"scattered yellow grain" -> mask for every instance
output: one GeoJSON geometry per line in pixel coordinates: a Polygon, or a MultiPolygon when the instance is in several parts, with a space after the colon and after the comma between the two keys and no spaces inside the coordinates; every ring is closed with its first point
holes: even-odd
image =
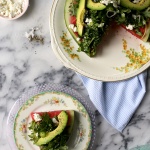
{"type": "Polygon", "coordinates": [[[126,50],[127,50],[127,42],[124,38],[122,41],[123,41],[123,49],[126,50]]]}
{"type": "Polygon", "coordinates": [[[76,59],[80,60],[78,55],[72,52],[74,48],[75,47],[71,46],[71,39],[68,39],[66,31],[65,33],[64,31],[62,36],[60,36],[61,42],[62,45],[64,49],[72,59],[78,58],[76,59]]]}

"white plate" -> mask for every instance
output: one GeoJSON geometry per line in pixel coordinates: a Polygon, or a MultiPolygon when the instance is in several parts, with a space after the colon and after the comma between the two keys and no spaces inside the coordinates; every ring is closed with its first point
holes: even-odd
{"type": "Polygon", "coordinates": [[[98,52],[98,54],[93,58],[88,57],[85,53],[81,52],[77,52],[78,46],[76,42],[73,39],[66,27],[64,19],[64,12],[65,0],[54,0],[50,15],[50,31],[53,37],[54,37],[55,49],[53,49],[56,55],[63,63],[66,67],[70,68],[79,73],[88,77],[96,80],[109,81],[114,81],[123,80],[134,76],[140,73],[146,69],[150,66],[150,52],[149,54],[150,47],[149,43],[146,43],[138,39],[126,31],[125,29],[121,28],[121,27],[115,30],[113,29],[111,30],[109,35],[108,36],[103,42],[103,44],[99,47],[98,52]],[[126,54],[127,50],[125,51],[123,47],[123,41],[124,39],[127,43],[127,48],[128,50],[132,49],[140,54],[142,53],[142,49],[141,49],[140,45],[144,46],[147,52],[148,52],[145,57],[144,55],[143,58],[147,58],[147,62],[142,65],[137,65],[137,60],[136,62],[131,64],[130,59],[126,57],[126,54]],[[79,55],[80,61],[77,59],[72,59],[65,50],[66,46],[65,48],[62,44],[62,41],[60,37],[63,35],[63,32],[67,33],[66,34],[66,38],[71,40],[70,41],[70,47],[74,47],[71,53],[79,55]],[[124,67],[129,63],[128,67],[124,67]]]}
{"type": "Polygon", "coordinates": [[[75,122],[73,131],[67,145],[69,146],[69,150],[85,150],[89,149],[92,150],[94,144],[95,134],[95,118],[90,109],[90,108],[87,103],[77,92],[72,89],[71,88],[60,85],[54,84],[50,84],[52,85],[47,85],[41,86],[26,93],[17,101],[10,112],[8,120],[8,130],[7,134],[8,136],[8,140],[12,149],[14,150],[18,149],[25,150],[39,150],[39,148],[33,144],[30,140],[28,136],[30,132],[28,128],[29,124],[32,120],[30,116],[31,112],[43,112],[57,110],[74,110],[75,112],[75,122]]]}

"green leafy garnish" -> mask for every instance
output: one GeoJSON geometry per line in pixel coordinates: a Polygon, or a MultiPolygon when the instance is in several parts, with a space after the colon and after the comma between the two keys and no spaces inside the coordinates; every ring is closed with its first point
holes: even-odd
{"type": "Polygon", "coordinates": [[[76,16],[78,5],[79,7],[79,1],[81,0],[72,0],[72,2],[69,7],[69,12],[71,16],[76,16]]]}
{"type": "MultiPolygon", "coordinates": [[[[43,113],[41,116],[42,120],[38,122],[36,122],[33,120],[30,124],[29,129],[31,132],[30,136],[29,134],[28,136],[29,136],[31,141],[33,141],[34,145],[41,137],[45,137],[48,133],[49,132],[50,132],[56,129],[57,127],[58,126],[54,123],[53,122],[51,118],[49,117],[48,113],[43,113]]],[[[68,150],[68,147],[66,145],[67,139],[68,141],[69,136],[66,130],[65,130],[59,135],[58,135],[52,140],[48,143],[44,145],[40,146],[40,150],[68,150]]],[[[57,118],[56,119],[57,121],[57,118]]]]}
{"type": "Polygon", "coordinates": [[[92,21],[91,24],[87,25],[85,25],[83,37],[82,35],[82,43],[81,41],[80,46],[78,50],[78,51],[82,51],[84,52],[91,57],[96,55],[96,49],[102,38],[105,32],[104,32],[108,27],[108,25],[110,21],[110,19],[108,19],[106,15],[106,11],[102,11],[88,10],[87,12],[86,10],[85,18],[91,18],[92,21]]]}
{"type": "Polygon", "coordinates": [[[148,7],[143,13],[146,18],[150,18],[150,7],[148,7]]]}

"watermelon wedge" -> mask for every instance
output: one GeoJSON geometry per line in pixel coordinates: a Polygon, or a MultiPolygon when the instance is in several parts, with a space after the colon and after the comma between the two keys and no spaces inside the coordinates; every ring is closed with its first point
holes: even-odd
{"type": "Polygon", "coordinates": [[[136,37],[140,39],[145,42],[149,42],[150,32],[150,21],[144,26],[139,28],[139,30],[141,34],[141,36],[136,33],[136,31],[127,29],[125,25],[121,25],[123,28],[136,37]]]}
{"type": "MultiPolygon", "coordinates": [[[[68,115],[68,120],[66,128],[68,132],[68,134],[72,134],[71,133],[73,127],[74,121],[74,111],[72,110],[65,110],[65,111],[68,115]]],[[[41,112],[32,112],[31,115],[32,120],[34,120],[35,122],[34,115],[35,114],[39,114],[41,116],[45,113],[47,113],[51,119],[54,118],[55,118],[63,111],[61,110],[57,110],[55,111],[41,112]]]]}
{"type": "Polygon", "coordinates": [[[69,8],[71,3],[72,3],[72,0],[66,0],[64,11],[64,17],[66,25],[67,28],[74,39],[77,43],[78,44],[80,44],[80,41],[77,40],[79,36],[78,33],[79,32],[75,32],[68,26],[71,24],[75,25],[76,27],[76,16],[71,16],[69,12],[69,8]]]}

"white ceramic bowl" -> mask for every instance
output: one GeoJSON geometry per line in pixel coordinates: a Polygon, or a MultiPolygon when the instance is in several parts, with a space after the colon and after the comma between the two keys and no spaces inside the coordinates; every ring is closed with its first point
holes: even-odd
{"type": "Polygon", "coordinates": [[[19,18],[24,15],[28,8],[29,4],[29,0],[24,0],[23,6],[23,10],[20,14],[15,16],[16,17],[11,18],[4,16],[0,15],[0,18],[8,20],[14,20],[19,18]]]}

